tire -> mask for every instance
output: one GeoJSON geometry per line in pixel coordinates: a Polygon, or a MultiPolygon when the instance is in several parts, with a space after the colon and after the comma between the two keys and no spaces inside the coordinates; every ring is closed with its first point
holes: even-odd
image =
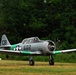
{"type": "Polygon", "coordinates": [[[30,60],[29,63],[32,67],[34,64],[34,60],[30,60]]]}
{"type": "Polygon", "coordinates": [[[49,60],[49,65],[54,65],[54,60],[49,60]]]}

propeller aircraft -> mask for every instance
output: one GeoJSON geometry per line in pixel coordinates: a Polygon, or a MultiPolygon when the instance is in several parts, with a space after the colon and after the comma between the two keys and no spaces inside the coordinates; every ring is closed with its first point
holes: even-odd
{"type": "Polygon", "coordinates": [[[35,63],[33,57],[34,56],[38,56],[42,55],[45,56],[49,56],[49,65],[54,65],[54,60],[53,55],[56,54],[62,53],[75,52],[76,50],[76,49],[61,50],[55,51],[56,50],[56,46],[54,42],[50,40],[41,40],[37,37],[26,38],[23,40],[22,41],[22,42],[15,44],[11,45],[7,38],[5,34],[3,34],[1,40],[0,49],[0,53],[15,54],[20,55],[29,56],[29,63],[30,65],[34,65],[35,63]]]}

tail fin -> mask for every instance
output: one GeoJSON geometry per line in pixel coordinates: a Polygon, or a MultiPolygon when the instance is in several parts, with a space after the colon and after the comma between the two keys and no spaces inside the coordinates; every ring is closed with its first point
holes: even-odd
{"type": "Polygon", "coordinates": [[[0,47],[11,47],[11,45],[8,40],[5,34],[3,34],[1,40],[1,46],[0,47]]]}

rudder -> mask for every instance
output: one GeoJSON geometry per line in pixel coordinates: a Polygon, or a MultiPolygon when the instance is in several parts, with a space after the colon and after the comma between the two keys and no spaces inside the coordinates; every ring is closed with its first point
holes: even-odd
{"type": "Polygon", "coordinates": [[[3,34],[1,40],[1,46],[0,47],[11,47],[11,45],[7,38],[5,34],[3,34]]]}

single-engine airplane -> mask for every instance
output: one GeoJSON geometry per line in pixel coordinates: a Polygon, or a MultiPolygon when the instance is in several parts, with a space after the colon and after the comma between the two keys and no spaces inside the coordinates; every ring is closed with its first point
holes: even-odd
{"type": "Polygon", "coordinates": [[[50,40],[41,40],[37,37],[33,37],[24,39],[21,43],[19,43],[12,45],[10,44],[5,34],[3,34],[1,39],[0,52],[1,53],[14,54],[27,56],[26,55],[30,56],[29,57],[29,63],[30,65],[34,65],[35,64],[33,58],[33,56],[38,55],[50,56],[49,57],[49,65],[54,65],[54,60],[53,55],[56,54],[63,53],[72,52],[76,51],[76,49],[72,49],[64,50],[55,51],[56,47],[54,42],[50,40]]]}

